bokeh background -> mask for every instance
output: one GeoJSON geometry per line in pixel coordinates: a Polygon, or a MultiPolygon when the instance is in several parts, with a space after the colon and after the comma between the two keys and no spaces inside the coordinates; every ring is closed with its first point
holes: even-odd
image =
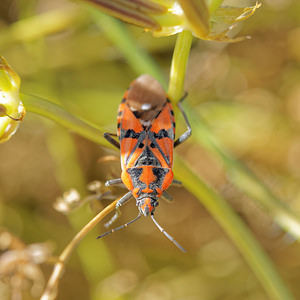
{"type": "MultiPolygon", "coordinates": [[[[300,53],[300,2],[296,0],[266,0],[254,15],[236,29],[239,36],[251,35],[252,39],[232,44],[194,40],[187,70],[185,89],[189,92],[188,103],[207,123],[214,133],[239,160],[243,161],[271,190],[296,212],[300,212],[300,53]]],[[[59,285],[58,299],[116,299],[199,300],[234,299],[263,300],[269,299],[233,243],[199,202],[183,188],[172,187],[169,191],[174,198],[172,205],[161,200],[155,216],[161,225],[189,251],[184,255],[160,233],[150,219],[142,219],[127,229],[111,235],[102,240],[95,240],[96,236],[105,231],[103,224],[99,224],[81,244],[70,260],[59,285]]],[[[116,126],[116,110],[126,88],[137,75],[107,34],[105,29],[96,22],[90,11],[76,2],[64,0],[1,0],[0,5],[0,52],[22,79],[21,92],[39,96],[59,104],[73,114],[114,133],[116,126]],[[13,27],[20,19],[40,17],[34,26],[13,27]]],[[[118,160],[105,160],[106,156],[119,156],[118,152],[100,146],[79,136],[40,116],[28,113],[14,137],[0,146],[0,225],[26,244],[48,242],[57,256],[80,228],[109,202],[86,204],[66,217],[52,208],[56,198],[71,188],[75,188],[84,196],[89,195],[85,185],[94,180],[104,181],[118,176],[120,169],[118,160]]],[[[209,186],[217,190],[231,205],[252,231],[273,262],[296,299],[300,299],[300,246],[293,238],[281,230],[261,208],[227,181],[226,170],[212,154],[188,141],[177,149],[193,166],[209,186]]],[[[123,24],[138,45],[151,55],[163,72],[168,76],[175,37],[157,38],[139,28],[123,24]]],[[[115,225],[123,224],[137,215],[136,204],[132,201],[122,208],[122,215],[115,225]]],[[[10,283],[6,280],[0,283],[0,299],[11,299],[10,283]]],[[[37,299],[38,292],[32,293],[30,280],[23,288],[23,299],[37,299]]],[[[46,280],[52,271],[52,264],[43,264],[41,268],[46,280]]],[[[115,189],[114,194],[119,197],[125,190],[115,189]]],[[[184,123],[177,129],[184,131],[184,123]]]]}

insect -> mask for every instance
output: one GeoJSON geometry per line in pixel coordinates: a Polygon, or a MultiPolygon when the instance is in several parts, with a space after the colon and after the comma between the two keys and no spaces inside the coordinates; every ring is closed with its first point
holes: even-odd
{"type": "Polygon", "coordinates": [[[99,238],[125,227],[139,219],[141,215],[150,216],[155,224],[164,235],[169,239],[181,250],[185,252],[184,248],[158,224],[154,217],[154,212],[159,203],[158,198],[170,198],[166,192],[167,188],[172,184],[181,184],[180,182],[173,179],[173,173],[172,169],[173,161],[173,148],[176,147],[186,140],[191,134],[191,128],[186,115],[181,105],[182,100],[178,102],[178,106],[184,117],[188,129],[175,141],[175,121],[172,106],[163,88],[157,80],[148,75],[142,75],[132,82],[125,94],[122,101],[119,106],[117,119],[118,123],[117,134],[108,133],[104,133],[104,136],[111,144],[120,149],[122,174],[120,178],[107,181],[105,186],[110,186],[116,184],[124,184],[129,191],[117,202],[115,215],[111,219],[106,225],[106,227],[110,226],[117,218],[120,214],[120,207],[126,202],[133,197],[136,199],[136,204],[139,210],[138,216],[131,221],[117,228],[111,230],[99,236],[99,238]],[[119,141],[113,138],[117,136],[119,141]]]}

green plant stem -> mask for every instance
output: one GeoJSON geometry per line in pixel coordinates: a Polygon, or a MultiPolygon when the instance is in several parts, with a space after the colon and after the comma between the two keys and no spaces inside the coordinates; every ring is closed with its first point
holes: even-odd
{"type": "Polygon", "coordinates": [[[271,299],[286,300],[294,299],[281,279],[268,256],[267,256],[250,231],[245,225],[244,223],[227,203],[211,189],[206,186],[199,178],[196,174],[192,172],[190,167],[187,166],[183,159],[176,156],[174,166],[176,171],[176,178],[182,181],[184,185],[206,208],[214,217],[215,219],[227,233],[240,251],[252,270],[260,281],[261,284],[271,299]]]}
{"type": "Polygon", "coordinates": [[[187,63],[188,58],[192,42],[192,35],[190,31],[184,31],[178,34],[173,55],[171,66],[170,74],[170,78],[168,90],[168,95],[170,99],[175,102],[179,101],[183,95],[184,91],[184,81],[187,63]]]}
{"type": "Polygon", "coordinates": [[[184,105],[193,129],[193,133],[192,138],[196,143],[205,148],[225,165],[229,180],[242,191],[248,195],[260,205],[274,218],[275,222],[295,238],[300,241],[300,217],[292,211],[271,192],[266,185],[265,185],[256,177],[254,173],[250,170],[241,162],[235,159],[229,152],[225,150],[226,148],[214,135],[209,128],[193,110],[185,103],[184,105]]]}
{"type": "MultiPolygon", "coordinates": [[[[257,276],[265,290],[272,299],[285,300],[294,299],[278,274],[267,255],[266,255],[250,232],[226,202],[210,189],[186,166],[182,160],[176,157],[175,162],[176,176],[182,181],[189,191],[195,195],[205,206],[233,240],[254,272],[257,276]]],[[[183,93],[185,73],[192,39],[191,32],[183,32],[178,35],[172,61],[170,78],[168,94],[171,100],[177,101],[182,97],[183,93]]],[[[192,126],[196,135],[202,133],[202,129],[201,124],[195,124],[196,120],[192,119],[193,121],[192,126]]],[[[206,140],[210,141],[212,134],[208,131],[204,130],[206,140]]],[[[216,153],[222,153],[218,148],[214,148],[216,153]]]]}
{"type": "Polygon", "coordinates": [[[99,127],[90,124],[86,121],[74,116],[68,112],[62,107],[54,103],[38,97],[22,93],[21,92],[20,97],[26,109],[26,111],[35,113],[50,119],[55,122],[96,143],[107,146],[108,144],[103,137],[105,130],[99,127]]]}

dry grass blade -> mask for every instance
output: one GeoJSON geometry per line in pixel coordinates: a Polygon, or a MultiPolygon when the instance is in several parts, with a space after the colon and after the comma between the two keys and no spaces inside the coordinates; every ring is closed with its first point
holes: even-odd
{"type": "Polygon", "coordinates": [[[41,296],[41,300],[50,300],[55,299],[57,293],[57,289],[60,277],[61,277],[67,262],[74,250],[77,246],[88,233],[107,215],[115,209],[116,204],[120,198],[118,198],[96,215],[93,219],[80,230],[62,252],[59,257],[58,261],[55,265],[52,273],[49,279],[43,295],[41,296]]]}

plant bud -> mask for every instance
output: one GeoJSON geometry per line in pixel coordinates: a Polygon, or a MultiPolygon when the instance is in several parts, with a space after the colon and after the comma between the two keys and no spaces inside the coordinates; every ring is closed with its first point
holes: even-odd
{"type": "Polygon", "coordinates": [[[15,133],[19,125],[20,121],[22,121],[25,115],[25,110],[23,105],[19,97],[20,78],[8,64],[2,56],[0,56],[0,143],[9,140],[11,136],[15,133]]]}

